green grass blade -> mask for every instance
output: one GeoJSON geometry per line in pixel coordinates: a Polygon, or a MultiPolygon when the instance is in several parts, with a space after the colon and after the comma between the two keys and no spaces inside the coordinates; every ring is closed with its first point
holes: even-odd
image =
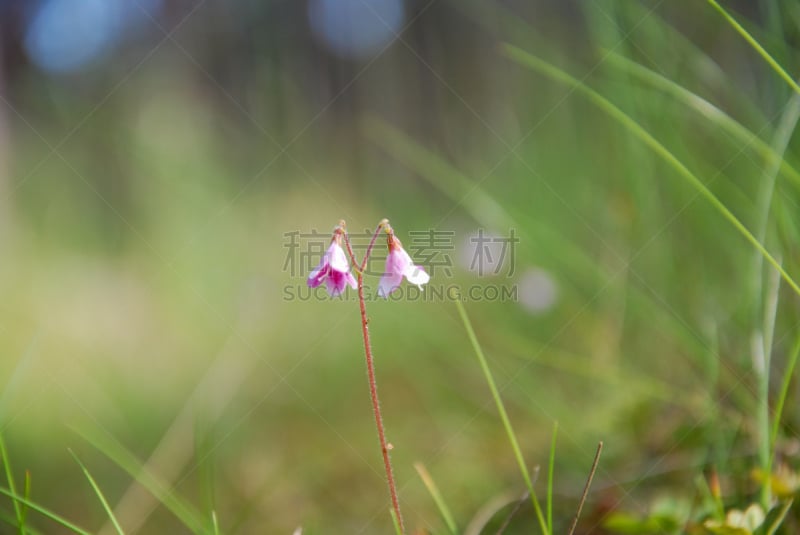
{"type": "Polygon", "coordinates": [[[507,56],[518,63],[570,87],[586,96],[592,102],[636,136],[676,171],[728,221],[747,241],[751,243],[776,270],[797,295],[800,296],[800,287],[779,263],[741,222],[708,188],[705,184],[662,144],[634,120],[606,98],[567,73],[529,53],[511,45],[506,44],[503,49],[507,56]]]}
{"type": "Polygon", "coordinates": [[[159,502],[194,533],[208,533],[207,524],[193,506],[178,496],[164,483],[144,468],[139,459],[111,437],[104,436],[98,433],[83,429],[73,428],[77,434],[120,467],[157,498],[159,502]]]}
{"type": "MultiPolygon", "coordinates": [[[[4,512],[0,510],[0,523],[7,524],[16,528],[18,525],[18,521],[15,516],[4,512]]],[[[41,532],[34,528],[30,526],[26,526],[25,530],[26,535],[41,535],[41,532]]]]}
{"type": "Polygon", "coordinates": [[[403,533],[397,517],[393,509],[390,509],[390,513],[395,531],[396,535],[404,535],[403,533]]]}
{"type": "Polygon", "coordinates": [[[722,8],[716,0],[707,0],[709,4],[721,14],[726,20],[747,42],[773,69],[780,77],[784,79],[791,88],[800,95],[800,86],[794,80],[781,66],[747,31],[743,26],[739,23],[726,11],[722,8]]]}
{"type": "Polygon", "coordinates": [[[558,426],[557,420],[554,424],[550,452],[548,467],[547,496],[546,504],[547,516],[547,524],[549,533],[553,534],[553,516],[552,512],[553,506],[553,492],[554,470],[556,445],[558,426]]]}
{"type": "MultiPolygon", "coordinates": [[[[25,472],[24,493],[24,499],[30,499],[31,493],[31,478],[30,473],[27,469],[25,472]]],[[[26,526],[28,507],[22,504],[21,511],[21,524],[26,532],[30,532],[30,528],[26,526]]]]}
{"type": "MultiPolygon", "coordinates": [[[[0,457],[3,463],[8,486],[11,492],[16,495],[17,492],[6,446],[1,432],[0,435],[0,457]]],[[[22,535],[25,533],[24,524],[24,519],[19,502],[12,498],[12,502],[15,515],[17,519],[19,532],[22,535]]]]}
{"type": "Polygon", "coordinates": [[[666,77],[613,51],[604,51],[607,64],[623,71],[641,81],[646,83],[670,96],[687,107],[693,109],[705,119],[709,120],[739,142],[751,147],[767,162],[777,162],[783,175],[793,183],[796,187],[800,188],[800,173],[792,166],[767,143],[754,133],[714,104],[666,77]]]}
{"type": "Polygon", "coordinates": [[[793,504],[793,498],[784,502],[777,516],[770,526],[764,531],[764,535],[774,535],[785,519],[788,512],[793,504]]]}
{"type": "MultiPolygon", "coordinates": [[[[783,411],[790,387],[795,368],[800,354],[800,337],[798,337],[788,359],[786,370],[784,372],[783,379],[777,400],[774,408],[772,427],[770,435],[770,450],[771,452],[769,466],[771,467],[774,461],[775,453],[775,446],[780,427],[783,411]]],[[[769,478],[771,474],[768,473],[763,476],[769,478]]]]}
{"type": "Polygon", "coordinates": [[[213,530],[213,534],[216,535],[220,535],[220,533],[217,515],[216,516],[216,511],[212,510],[211,513],[211,518],[213,530]]]}
{"type": "Polygon", "coordinates": [[[456,523],[452,514],[445,502],[438,488],[430,474],[422,463],[418,462],[413,465],[438,508],[451,534],[456,535],[458,531],[456,523]]]}
{"type": "MultiPolygon", "coordinates": [[[[763,297],[763,310],[756,309],[754,316],[756,324],[761,316],[763,325],[760,334],[763,344],[761,351],[754,350],[754,357],[761,357],[760,366],[757,362],[754,371],[758,379],[759,406],[758,411],[759,439],[758,457],[766,478],[761,489],[761,505],[767,511],[772,500],[770,479],[772,456],[771,452],[774,445],[771,440],[770,403],[770,383],[772,350],[779,295],[779,279],[776,272],[770,271],[767,275],[768,284],[764,287],[764,259],[756,253],[753,259],[753,302],[759,303],[763,297]]],[[[756,199],[756,207],[757,219],[755,235],[759,241],[765,242],[780,165],[800,117],[800,94],[794,94],[789,100],[774,136],[773,147],[780,159],[773,159],[766,168],[756,199]]]]}
{"type": "Polygon", "coordinates": [[[84,530],[71,522],[28,499],[18,495],[5,488],[0,487],[0,493],[20,503],[25,505],[32,510],[37,512],[55,522],[75,533],[82,535],[91,535],[88,531],[84,530]]]}
{"type": "Polygon", "coordinates": [[[124,532],[120,525],[109,504],[95,480],[86,467],[72,450],[70,448],[69,452],[80,467],[92,487],[115,528],[120,535],[124,535],[124,532]]]}
{"type": "Polygon", "coordinates": [[[216,506],[215,474],[213,449],[211,446],[213,435],[213,428],[209,423],[198,417],[194,427],[194,435],[195,457],[198,461],[196,466],[196,470],[200,483],[203,498],[202,511],[211,511],[209,518],[211,524],[209,529],[213,532],[217,529],[214,525],[216,506]]]}
{"type": "Polygon", "coordinates": [[[462,302],[456,299],[455,303],[471,344],[479,361],[482,370],[488,384],[502,422],[508,437],[525,484],[529,491],[534,509],[542,531],[543,535],[551,535],[534,490],[532,482],[517,439],[512,427],[500,394],[490,370],[487,362],[462,302]]]}
{"type": "MultiPolygon", "coordinates": [[[[758,445],[758,459],[766,478],[761,490],[761,505],[767,511],[771,500],[771,488],[769,475],[771,471],[770,412],[770,378],[772,343],[777,312],[780,280],[775,272],[771,270],[768,285],[765,292],[766,296],[763,327],[760,332],[761,336],[754,339],[762,343],[761,348],[753,348],[753,358],[760,360],[754,363],[754,374],[758,380],[757,394],[758,398],[757,421],[759,438],[758,445]]],[[[756,274],[760,280],[761,275],[760,271],[756,274]]]]}

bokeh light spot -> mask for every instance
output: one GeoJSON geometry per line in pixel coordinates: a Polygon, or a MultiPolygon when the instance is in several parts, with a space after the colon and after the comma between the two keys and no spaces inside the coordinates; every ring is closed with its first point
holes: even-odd
{"type": "Polygon", "coordinates": [[[404,18],[403,0],[310,0],[308,10],[308,15],[311,27],[315,37],[334,53],[342,57],[360,59],[372,56],[395,37],[396,33],[400,31],[404,18]]]}
{"type": "Polygon", "coordinates": [[[67,73],[81,69],[106,52],[118,39],[123,17],[124,0],[46,0],[36,11],[26,33],[25,40],[25,49],[32,62],[45,71],[53,73],[67,73]]]}
{"type": "Polygon", "coordinates": [[[518,282],[518,296],[520,305],[531,313],[542,313],[547,311],[556,303],[558,296],[558,289],[556,284],[552,277],[547,271],[536,268],[530,268],[523,273],[518,282]]]}

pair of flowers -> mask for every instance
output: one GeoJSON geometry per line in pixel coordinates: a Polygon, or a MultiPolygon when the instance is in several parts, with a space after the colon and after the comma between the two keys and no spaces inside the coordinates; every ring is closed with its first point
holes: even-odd
{"type": "MultiPolygon", "coordinates": [[[[335,230],[329,247],[316,269],[311,272],[307,280],[308,286],[315,288],[325,282],[327,291],[332,297],[341,294],[348,285],[354,289],[358,288],[356,280],[350,271],[350,265],[341,244],[344,231],[340,224],[335,230]]],[[[386,258],[385,270],[379,282],[378,295],[385,298],[399,288],[404,276],[408,282],[420,287],[429,281],[430,277],[421,266],[415,265],[409,255],[404,249],[399,239],[395,237],[391,228],[388,224],[384,225],[387,236],[388,254],[386,258]]]]}

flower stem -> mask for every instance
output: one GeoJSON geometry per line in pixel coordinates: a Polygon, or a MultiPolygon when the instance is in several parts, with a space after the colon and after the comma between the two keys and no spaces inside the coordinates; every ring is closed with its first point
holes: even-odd
{"type": "MultiPolygon", "coordinates": [[[[386,440],[383,422],[378,395],[374,364],[368,328],[368,320],[366,312],[363,281],[363,273],[366,267],[368,259],[378,235],[386,224],[383,220],[378,226],[374,234],[362,261],[361,268],[357,274],[357,284],[363,337],[371,400],[386,473],[393,511],[401,533],[405,533],[392,467],[389,454],[389,446],[386,440]]],[[[354,264],[356,263],[348,236],[345,232],[344,239],[347,250],[354,264]]]]}
{"type": "MultiPolygon", "coordinates": [[[[378,225],[372,237],[365,253],[365,255],[360,266],[360,271],[363,272],[365,271],[367,266],[368,260],[378,236],[379,236],[381,231],[386,228],[388,233],[393,231],[389,225],[388,220],[383,219],[378,225]]],[[[350,250],[349,239],[348,237],[347,242],[348,251],[350,250]]],[[[353,256],[351,252],[351,257],[353,256]]]]}

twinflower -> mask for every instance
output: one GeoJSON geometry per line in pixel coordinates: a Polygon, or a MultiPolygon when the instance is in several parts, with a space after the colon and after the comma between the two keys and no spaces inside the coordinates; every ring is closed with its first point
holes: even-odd
{"type": "Polygon", "coordinates": [[[356,280],[350,272],[349,262],[341,245],[342,237],[342,230],[338,226],[334,233],[330,246],[326,252],[317,268],[308,275],[307,283],[309,287],[316,288],[324,281],[326,285],[327,292],[332,296],[336,296],[342,293],[347,285],[354,289],[357,288],[356,280]]]}
{"type": "Polygon", "coordinates": [[[396,238],[390,228],[387,242],[389,250],[386,260],[385,269],[379,283],[378,294],[382,297],[387,298],[393,292],[398,289],[403,277],[410,283],[416,285],[420,288],[430,280],[430,276],[426,273],[422,267],[414,264],[410,256],[404,249],[399,239],[396,238]]]}

